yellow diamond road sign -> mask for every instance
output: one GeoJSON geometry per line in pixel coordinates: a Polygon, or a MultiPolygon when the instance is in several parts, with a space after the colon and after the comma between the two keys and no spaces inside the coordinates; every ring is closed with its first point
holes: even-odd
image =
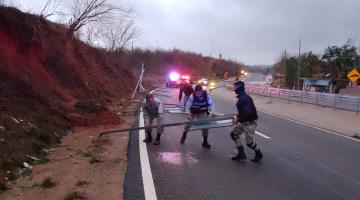
{"type": "Polygon", "coordinates": [[[355,69],[354,69],[349,73],[348,73],[347,77],[354,83],[360,78],[360,73],[355,69]]]}

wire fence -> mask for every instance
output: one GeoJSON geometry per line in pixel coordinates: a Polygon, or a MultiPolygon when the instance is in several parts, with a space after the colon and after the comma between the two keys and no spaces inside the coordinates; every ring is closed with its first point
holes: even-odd
{"type": "Polygon", "coordinates": [[[246,87],[247,93],[260,96],[272,98],[280,99],[288,101],[294,101],[302,103],[312,104],[320,106],[331,107],[334,109],[340,109],[359,112],[360,110],[360,96],[350,96],[346,95],[325,93],[293,90],[285,89],[281,89],[270,87],[257,86],[247,85],[246,87]]]}

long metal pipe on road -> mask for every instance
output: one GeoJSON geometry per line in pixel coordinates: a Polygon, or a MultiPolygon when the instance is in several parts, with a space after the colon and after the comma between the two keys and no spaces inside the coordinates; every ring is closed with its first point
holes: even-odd
{"type": "MultiPolygon", "coordinates": [[[[209,117],[209,118],[205,120],[191,121],[184,121],[171,123],[163,124],[162,126],[164,127],[177,126],[189,124],[198,125],[202,125],[206,124],[210,122],[226,120],[233,119],[233,117],[237,114],[229,114],[220,116],[213,117],[209,117]]],[[[103,132],[102,131],[99,135],[99,138],[105,135],[114,133],[125,132],[129,132],[133,131],[142,130],[146,129],[146,127],[133,127],[135,128],[116,129],[111,130],[103,132]]],[[[157,126],[151,126],[147,128],[157,128],[157,126]]]]}

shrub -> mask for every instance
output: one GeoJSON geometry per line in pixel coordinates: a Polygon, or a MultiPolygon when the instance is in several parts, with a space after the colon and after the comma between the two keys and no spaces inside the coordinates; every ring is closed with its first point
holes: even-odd
{"type": "Polygon", "coordinates": [[[53,179],[49,177],[45,179],[44,179],[40,185],[42,187],[47,189],[55,186],[57,184],[52,180],[53,179]]]}
{"type": "Polygon", "coordinates": [[[77,192],[78,191],[76,191],[69,193],[65,198],[65,200],[85,200],[89,199],[85,196],[85,194],[77,192]]]}

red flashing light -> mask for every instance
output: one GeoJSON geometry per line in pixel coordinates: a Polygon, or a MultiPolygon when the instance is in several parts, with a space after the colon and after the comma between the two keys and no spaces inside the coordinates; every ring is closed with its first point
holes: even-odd
{"type": "Polygon", "coordinates": [[[191,78],[187,75],[182,75],[181,78],[184,79],[189,80],[191,78]]]}

